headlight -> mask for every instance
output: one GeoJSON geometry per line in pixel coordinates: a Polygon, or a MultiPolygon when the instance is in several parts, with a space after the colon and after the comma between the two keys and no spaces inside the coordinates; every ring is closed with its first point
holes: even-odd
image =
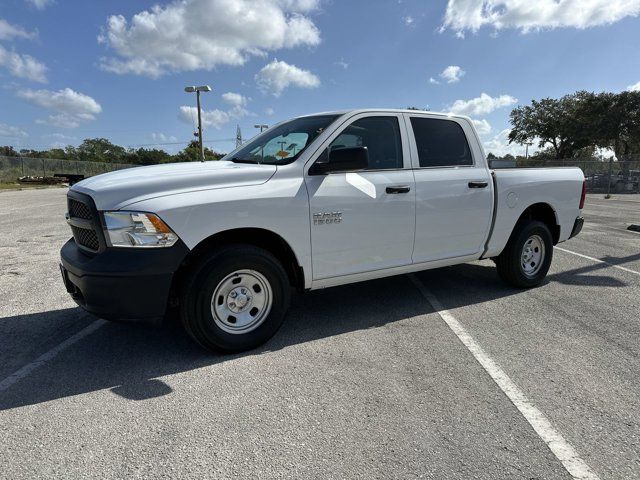
{"type": "Polygon", "coordinates": [[[105,236],[110,246],[119,247],[169,247],[176,243],[178,236],[156,215],[149,213],[126,211],[108,211],[103,213],[105,224],[105,236]]]}

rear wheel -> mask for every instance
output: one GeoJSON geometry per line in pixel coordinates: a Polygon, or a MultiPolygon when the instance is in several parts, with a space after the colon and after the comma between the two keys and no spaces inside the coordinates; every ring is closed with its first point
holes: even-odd
{"type": "Polygon", "coordinates": [[[283,322],[290,301],[290,288],[287,275],[280,263],[269,252],[255,247],[238,245],[220,249],[202,258],[185,282],[182,290],[180,314],[182,323],[189,334],[199,343],[206,348],[225,352],[236,352],[254,348],[264,343],[275,334],[283,322]]]}
{"type": "Polygon", "coordinates": [[[537,286],[543,281],[549,270],[553,253],[553,244],[551,232],[543,222],[528,220],[519,223],[516,227],[504,250],[495,260],[499,276],[506,282],[517,287],[528,288],[537,286]]]}

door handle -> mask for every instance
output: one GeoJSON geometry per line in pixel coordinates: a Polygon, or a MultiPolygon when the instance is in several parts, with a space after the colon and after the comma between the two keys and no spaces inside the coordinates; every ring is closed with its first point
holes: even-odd
{"type": "Polygon", "coordinates": [[[468,187],[471,188],[485,188],[488,186],[488,182],[484,181],[472,181],[468,183],[468,187]]]}
{"type": "Polygon", "coordinates": [[[386,193],[389,194],[396,194],[407,193],[410,191],[410,187],[405,185],[401,186],[392,186],[386,187],[386,193]]]}

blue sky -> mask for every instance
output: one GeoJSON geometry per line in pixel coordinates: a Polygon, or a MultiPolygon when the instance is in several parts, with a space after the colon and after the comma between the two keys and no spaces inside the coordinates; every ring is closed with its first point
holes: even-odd
{"type": "Polygon", "coordinates": [[[245,138],[255,134],[255,123],[271,124],[296,115],[342,108],[414,106],[470,114],[477,122],[487,149],[496,153],[519,152],[521,147],[505,145],[510,108],[546,96],[555,97],[581,89],[616,91],[640,87],[640,0],[355,0],[200,0],[172,1],[0,0],[0,143],[25,149],[80,143],[86,137],[105,137],[124,146],[155,144],[172,152],[181,149],[192,137],[192,110],[196,98],[183,92],[184,85],[210,84],[214,91],[203,96],[206,144],[219,151],[230,151],[238,124],[245,138]]]}

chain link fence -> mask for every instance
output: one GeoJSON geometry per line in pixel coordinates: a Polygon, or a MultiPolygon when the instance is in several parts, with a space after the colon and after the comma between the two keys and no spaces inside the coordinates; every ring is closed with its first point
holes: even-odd
{"type": "Polygon", "coordinates": [[[107,172],[138,166],[139,165],[117,163],[95,162],[42,158],[8,157],[0,156],[0,182],[16,182],[18,178],[27,176],[38,177],[51,177],[57,174],[66,174],[83,175],[85,178],[107,172]]]}
{"type": "MultiPolygon", "coordinates": [[[[571,166],[581,168],[585,176],[588,192],[593,193],[615,194],[626,193],[640,193],[640,155],[629,156],[625,161],[610,159],[595,160],[591,158],[583,159],[578,158],[555,160],[548,160],[532,158],[526,159],[520,157],[516,159],[508,160],[503,159],[490,161],[492,168],[508,168],[567,167],[571,166]]],[[[51,177],[56,174],[66,174],[83,175],[85,178],[107,172],[138,166],[131,164],[96,162],[41,158],[10,157],[0,156],[0,182],[16,182],[18,178],[27,176],[38,177],[51,177]]]]}
{"type": "Polygon", "coordinates": [[[524,168],[547,167],[580,167],[585,175],[588,193],[620,194],[625,193],[640,193],[640,155],[632,155],[623,161],[619,161],[613,158],[599,160],[591,158],[583,159],[577,158],[554,160],[547,160],[531,158],[525,159],[520,157],[516,159],[492,161],[492,168],[524,168]]]}

